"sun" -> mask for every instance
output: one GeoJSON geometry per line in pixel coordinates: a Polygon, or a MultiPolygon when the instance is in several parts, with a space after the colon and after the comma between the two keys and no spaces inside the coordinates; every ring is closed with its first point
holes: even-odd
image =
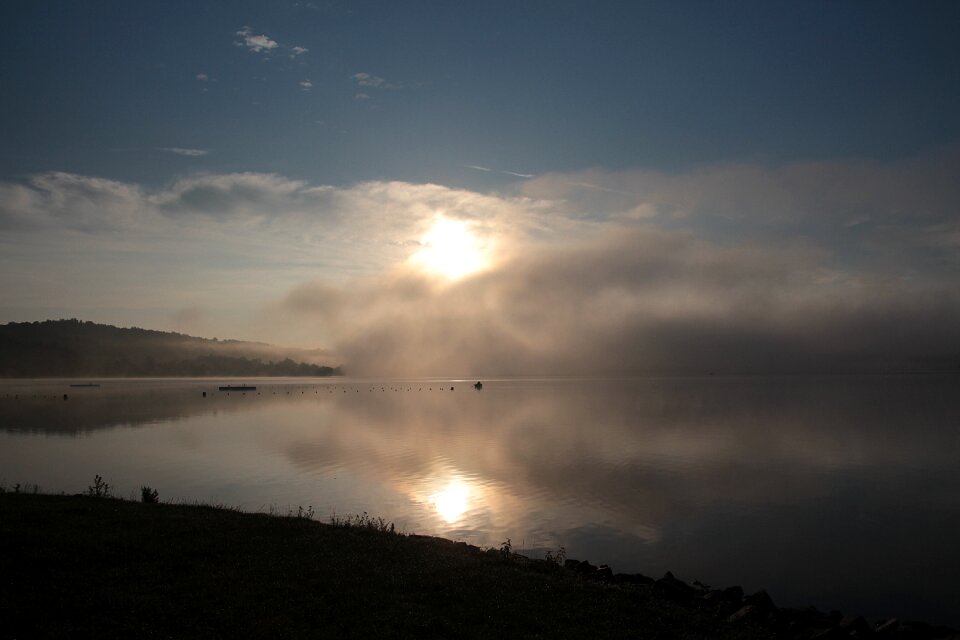
{"type": "Polygon", "coordinates": [[[422,238],[420,242],[422,248],[411,257],[411,261],[425,272],[452,280],[457,280],[485,268],[488,264],[486,248],[466,222],[442,217],[438,217],[432,226],[422,238]]]}

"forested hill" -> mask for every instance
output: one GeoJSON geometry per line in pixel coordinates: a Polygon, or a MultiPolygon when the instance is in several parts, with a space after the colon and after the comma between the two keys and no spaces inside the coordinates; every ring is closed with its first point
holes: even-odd
{"type": "Polygon", "coordinates": [[[287,349],[261,343],[198,338],[181,334],[134,328],[121,328],[73,319],[0,325],[0,377],[74,377],[97,376],[109,377],[194,376],[327,376],[342,374],[340,368],[318,364],[321,352],[287,349]]]}

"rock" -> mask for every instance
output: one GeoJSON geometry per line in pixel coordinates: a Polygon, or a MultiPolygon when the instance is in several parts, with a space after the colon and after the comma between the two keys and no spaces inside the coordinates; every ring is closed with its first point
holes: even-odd
{"type": "Polygon", "coordinates": [[[735,605],[738,607],[743,603],[743,590],[739,587],[732,587],[724,589],[714,589],[702,594],[701,598],[706,601],[716,603],[724,603],[728,605],[735,605]]]}
{"type": "Polygon", "coordinates": [[[733,591],[714,589],[698,595],[696,600],[700,606],[717,609],[724,615],[734,612],[743,606],[742,598],[742,594],[733,591]]]}
{"type": "Polygon", "coordinates": [[[679,602],[689,602],[698,594],[697,589],[674,577],[672,573],[668,571],[662,578],[654,583],[654,593],[662,598],[679,602]]]}
{"type": "Polygon", "coordinates": [[[618,573],[613,575],[612,582],[620,584],[648,585],[655,583],[654,579],[642,574],[630,574],[618,573]]]}
{"type": "Polygon", "coordinates": [[[587,576],[593,574],[597,571],[597,567],[593,565],[587,561],[580,561],[575,564],[570,568],[574,571],[583,575],[587,576]]]}
{"type": "Polygon", "coordinates": [[[735,624],[754,619],[759,615],[759,611],[755,605],[745,605],[727,618],[727,622],[731,624],[735,624]]]}
{"type": "Polygon", "coordinates": [[[761,623],[765,625],[769,625],[777,620],[777,616],[774,612],[765,610],[753,604],[748,604],[739,608],[732,614],[727,617],[727,622],[733,624],[752,622],[761,623]]]}
{"type": "Polygon", "coordinates": [[[587,575],[592,579],[607,581],[612,579],[613,575],[611,568],[607,565],[601,565],[592,573],[587,575]]]}
{"type": "Polygon", "coordinates": [[[779,611],[772,599],[765,590],[761,590],[745,598],[743,602],[748,605],[755,605],[761,610],[767,612],[776,613],[779,611]]]}
{"type": "Polygon", "coordinates": [[[827,640],[843,639],[851,637],[847,634],[848,633],[835,626],[829,628],[816,631],[810,636],[811,640],[827,640]]]}
{"type": "Polygon", "coordinates": [[[730,601],[734,601],[739,602],[743,600],[744,594],[743,589],[739,586],[734,585],[723,590],[724,597],[730,601]]]}
{"type": "Polygon", "coordinates": [[[871,634],[874,632],[874,626],[861,616],[848,616],[841,621],[840,627],[847,630],[858,637],[871,634]]]}
{"type": "Polygon", "coordinates": [[[879,622],[874,631],[877,634],[892,634],[898,631],[900,626],[899,620],[896,618],[892,618],[879,622]]]}
{"type": "Polygon", "coordinates": [[[781,608],[778,616],[780,621],[798,628],[824,630],[836,626],[836,621],[829,618],[826,614],[811,606],[803,609],[787,609],[781,608]]]}
{"type": "Polygon", "coordinates": [[[838,628],[845,632],[849,636],[858,637],[862,637],[873,633],[873,628],[863,617],[850,615],[843,618],[838,626],[838,628]]]}
{"type": "MultiPolygon", "coordinates": [[[[700,602],[706,606],[713,606],[728,605],[732,602],[725,597],[723,591],[717,590],[713,590],[703,594],[699,598],[700,602]]],[[[739,602],[737,602],[738,606],[739,602]]]]}

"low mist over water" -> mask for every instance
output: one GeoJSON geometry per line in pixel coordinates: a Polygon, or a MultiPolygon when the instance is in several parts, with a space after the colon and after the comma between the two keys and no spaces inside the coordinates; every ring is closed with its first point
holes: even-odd
{"type": "Polygon", "coordinates": [[[478,391],[469,379],[289,379],[243,380],[256,391],[219,391],[217,380],[102,380],[99,387],[70,387],[71,381],[8,381],[0,384],[0,481],[7,489],[37,483],[43,491],[81,493],[99,473],[121,497],[137,497],[141,484],[156,487],[163,501],[212,502],[283,514],[311,505],[319,518],[365,512],[393,521],[402,531],[446,536],[484,546],[498,546],[509,537],[514,547],[533,556],[563,547],[569,556],[656,576],[666,571],[717,586],[742,585],[747,591],[767,588],[781,607],[813,605],[872,616],[893,615],[959,624],[955,576],[960,560],[954,536],[960,529],[960,401],[957,376],[732,377],[617,379],[487,379],[478,391]]]}

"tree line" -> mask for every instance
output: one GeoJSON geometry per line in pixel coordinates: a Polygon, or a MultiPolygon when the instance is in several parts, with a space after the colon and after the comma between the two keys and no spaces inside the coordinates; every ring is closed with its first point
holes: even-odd
{"type": "Polygon", "coordinates": [[[341,368],[298,361],[288,357],[269,357],[270,347],[262,344],[202,339],[181,334],[134,328],[128,329],[71,319],[0,325],[0,377],[86,377],[95,376],[128,377],[232,376],[249,377],[272,376],[328,376],[341,374],[341,368]]]}

